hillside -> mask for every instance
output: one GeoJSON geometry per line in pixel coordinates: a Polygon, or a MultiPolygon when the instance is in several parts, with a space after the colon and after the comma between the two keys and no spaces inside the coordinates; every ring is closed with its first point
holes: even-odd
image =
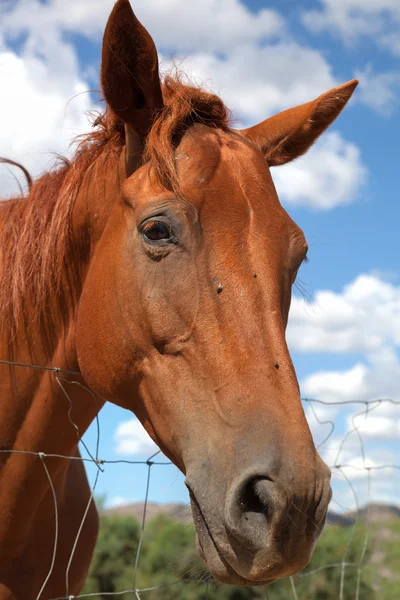
{"type": "MultiPolygon", "coordinates": [[[[180,523],[187,523],[192,521],[192,514],[190,505],[182,504],[162,504],[152,503],[148,502],[146,509],[146,521],[149,521],[160,515],[164,515],[169,517],[180,523]]],[[[134,516],[139,521],[143,519],[144,503],[133,503],[104,509],[102,513],[109,516],[134,516]]]]}
{"type": "MultiPolygon", "coordinates": [[[[400,506],[372,503],[367,507],[361,508],[358,512],[352,511],[341,514],[328,512],[327,523],[333,525],[349,526],[357,520],[364,522],[368,519],[369,523],[379,525],[400,520],[400,506]]],[[[149,521],[159,515],[165,515],[181,523],[188,523],[192,521],[192,515],[190,506],[186,504],[166,504],[148,503],[146,510],[146,520],[149,521]]],[[[144,503],[134,503],[105,509],[102,512],[107,515],[130,516],[134,516],[140,521],[142,520],[144,507],[144,503]]]]}
{"type": "Polygon", "coordinates": [[[358,513],[354,511],[345,514],[345,516],[353,522],[356,518],[365,522],[367,518],[369,523],[380,524],[400,520],[400,506],[372,503],[367,506],[360,509],[358,513]]]}

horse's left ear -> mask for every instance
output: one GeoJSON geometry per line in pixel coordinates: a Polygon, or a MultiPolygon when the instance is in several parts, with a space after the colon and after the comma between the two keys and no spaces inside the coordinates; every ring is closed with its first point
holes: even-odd
{"type": "Polygon", "coordinates": [[[121,118],[125,125],[127,158],[127,175],[129,176],[137,166],[142,148],[143,140],[149,131],[158,111],[163,108],[163,101],[158,66],[158,57],[156,48],[152,38],[133,13],[129,0],[118,0],[115,5],[108,21],[103,38],[101,72],[101,84],[107,103],[114,113],[121,118]]]}
{"type": "Polygon", "coordinates": [[[269,166],[275,166],[282,165],[300,156],[306,152],[319,136],[338,116],[350,98],[359,81],[354,79],[340,86],[334,88],[324,93],[315,100],[284,111],[267,119],[261,123],[248,129],[240,130],[241,134],[247,137],[260,147],[269,166]]]}

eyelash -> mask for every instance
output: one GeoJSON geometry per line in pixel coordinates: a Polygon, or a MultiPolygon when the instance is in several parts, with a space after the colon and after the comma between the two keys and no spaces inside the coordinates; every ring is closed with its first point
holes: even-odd
{"type": "Polygon", "coordinates": [[[297,282],[298,275],[301,267],[304,264],[306,264],[310,262],[309,256],[305,255],[295,273],[295,275],[293,279],[292,285],[294,285],[296,284],[296,287],[299,287],[299,284],[295,282],[297,282]]]}

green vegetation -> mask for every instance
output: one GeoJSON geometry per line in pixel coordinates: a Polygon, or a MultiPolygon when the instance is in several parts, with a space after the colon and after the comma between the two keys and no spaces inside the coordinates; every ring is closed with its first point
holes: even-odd
{"type": "MultiPolygon", "coordinates": [[[[359,585],[359,600],[394,600],[400,597],[400,523],[373,525],[369,526],[367,543],[365,544],[366,531],[362,525],[345,527],[333,525],[327,526],[316,548],[312,562],[301,574],[291,579],[281,580],[268,587],[249,588],[218,585],[214,582],[206,583],[208,576],[206,568],[196,552],[194,527],[182,524],[164,516],[158,516],[146,524],[139,558],[136,582],[134,582],[134,565],[140,538],[140,525],[134,517],[109,516],[103,515],[101,519],[101,530],[91,570],[82,593],[95,593],[94,600],[117,600],[118,596],[101,595],[105,592],[116,592],[131,589],[159,588],[141,593],[140,598],[147,600],[245,600],[249,599],[290,600],[295,598],[292,587],[294,585],[299,600],[338,600],[342,584],[343,600],[354,600],[359,585]],[[167,586],[177,581],[182,583],[167,586]],[[343,568],[342,563],[349,565],[343,568]]],[[[137,596],[133,593],[123,595],[124,600],[137,600],[137,596]]]]}
{"type": "Polygon", "coordinates": [[[400,520],[382,524],[372,524],[370,527],[370,536],[374,550],[370,563],[366,565],[365,571],[366,579],[370,585],[379,591],[379,600],[395,600],[400,599],[400,520]]]}

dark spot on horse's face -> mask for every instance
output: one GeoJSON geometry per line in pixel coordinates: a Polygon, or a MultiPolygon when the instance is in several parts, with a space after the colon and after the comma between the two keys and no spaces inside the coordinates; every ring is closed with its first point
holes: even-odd
{"type": "Polygon", "coordinates": [[[234,139],[224,140],[224,145],[225,145],[229,148],[235,150],[240,150],[240,142],[238,140],[234,139]]]}

